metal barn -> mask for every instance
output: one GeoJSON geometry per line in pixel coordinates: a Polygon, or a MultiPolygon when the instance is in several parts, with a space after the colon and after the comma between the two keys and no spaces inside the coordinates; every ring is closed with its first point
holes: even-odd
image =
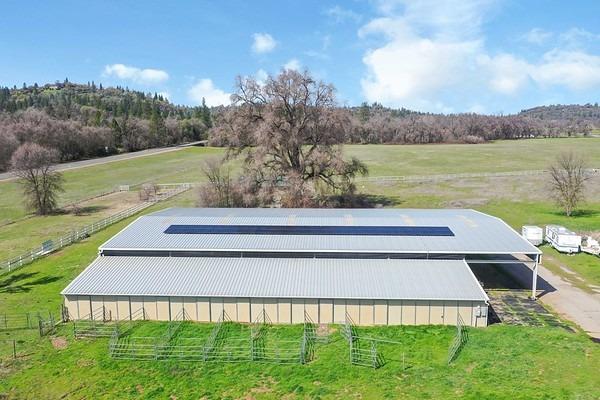
{"type": "Polygon", "coordinates": [[[206,322],[216,321],[225,314],[231,321],[250,322],[263,313],[274,323],[302,323],[306,314],[316,323],[343,323],[347,314],[357,325],[382,325],[457,324],[459,319],[470,326],[487,326],[488,297],[469,267],[470,263],[511,263],[524,258],[533,264],[535,294],[535,274],[540,252],[500,219],[471,210],[343,209],[167,209],[138,219],[101,246],[96,260],[63,290],[64,303],[73,319],[87,319],[102,307],[105,319],[126,320],[142,308],[147,319],[170,320],[184,313],[187,319],[206,322]]]}

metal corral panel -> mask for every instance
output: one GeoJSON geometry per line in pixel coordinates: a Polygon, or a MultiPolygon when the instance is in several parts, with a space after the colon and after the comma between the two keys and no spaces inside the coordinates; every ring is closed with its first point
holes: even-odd
{"type": "Polygon", "coordinates": [[[503,254],[540,254],[540,251],[500,219],[472,210],[448,209],[276,209],[230,209],[176,208],[162,211],[139,218],[100,247],[101,250],[177,250],[204,251],[265,251],[288,252],[374,252],[407,253],[503,254]],[[267,225],[328,226],[391,226],[448,227],[455,236],[421,236],[283,235],[221,234],[165,234],[165,230],[172,225],[267,225]]]}
{"type": "MultiPolygon", "coordinates": [[[[256,258],[113,257],[112,257],[98,258],[62,291],[64,295],[224,297],[252,297],[252,317],[262,310],[264,302],[259,298],[358,299],[463,300],[484,301],[489,300],[464,260],[334,259],[256,258]]],[[[159,319],[168,319],[169,307],[168,302],[165,306],[158,304],[159,319]]],[[[213,316],[222,312],[222,301],[220,306],[213,306],[213,316]]],[[[307,308],[313,320],[318,321],[318,312],[307,308]]],[[[103,305],[99,297],[95,307],[103,305]]]]}

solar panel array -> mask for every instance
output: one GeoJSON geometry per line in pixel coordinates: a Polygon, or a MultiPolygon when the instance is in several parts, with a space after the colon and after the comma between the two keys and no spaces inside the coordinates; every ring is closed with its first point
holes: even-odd
{"type": "Polygon", "coordinates": [[[257,235],[313,235],[356,236],[429,236],[433,237],[446,236],[455,236],[448,226],[327,226],[275,225],[171,225],[163,232],[166,234],[208,234],[257,235]]]}

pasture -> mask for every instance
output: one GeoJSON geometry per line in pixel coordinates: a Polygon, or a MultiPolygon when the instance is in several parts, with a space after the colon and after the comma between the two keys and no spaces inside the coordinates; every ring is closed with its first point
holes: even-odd
{"type": "MultiPolygon", "coordinates": [[[[0,330],[0,397],[9,399],[154,398],[256,399],[347,398],[473,398],[523,399],[534,398],[561,399],[567,398],[598,399],[597,372],[600,368],[600,347],[580,332],[558,326],[513,326],[509,324],[497,324],[485,329],[471,329],[469,342],[453,364],[446,365],[447,350],[454,334],[453,327],[404,327],[360,328],[370,335],[397,339],[401,344],[383,349],[388,362],[377,370],[349,365],[347,347],[336,326],[332,327],[329,343],[317,346],[314,360],[305,365],[257,363],[204,363],[112,360],[108,354],[108,339],[74,339],[71,325],[60,326],[54,336],[41,338],[35,330],[0,330]],[[11,347],[3,339],[18,338],[16,361],[10,358],[11,347]]],[[[599,177],[591,181],[586,202],[579,213],[569,218],[563,216],[550,199],[544,175],[522,177],[481,177],[419,182],[360,181],[358,190],[373,197],[373,202],[390,207],[470,207],[501,217],[516,229],[525,224],[559,223],[580,231],[600,231],[600,192],[599,177]]],[[[474,172],[497,172],[544,169],[559,152],[570,149],[584,154],[592,167],[600,167],[600,137],[502,142],[478,145],[390,146],[346,146],[346,154],[357,156],[368,164],[372,176],[429,175],[474,172]]],[[[0,275],[0,315],[7,313],[49,310],[57,314],[61,301],[60,291],[95,258],[98,246],[130,222],[132,218],[120,222],[79,243],[75,244],[10,274],[0,275]]],[[[224,153],[221,149],[191,148],[180,151],[85,168],[65,172],[65,191],[61,201],[69,203],[120,184],[190,182],[202,180],[199,164],[204,157],[224,153]]],[[[12,224],[0,226],[0,255],[37,245],[45,238],[98,219],[138,200],[135,192],[110,195],[82,203],[87,211],[79,215],[69,212],[51,216],[26,218],[17,182],[0,182],[0,223],[15,220],[12,224]]],[[[587,291],[600,284],[599,259],[584,255],[566,256],[544,246],[546,266],[587,291]]],[[[193,206],[197,195],[191,191],[143,211],[148,212],[170,206],[193,206]]],[[[159,328],[149,323],[148,330],[159,328]]]]}

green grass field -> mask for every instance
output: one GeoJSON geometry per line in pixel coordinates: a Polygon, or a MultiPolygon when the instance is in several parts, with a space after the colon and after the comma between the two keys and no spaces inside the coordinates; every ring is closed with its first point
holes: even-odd
{"type": "MultiPolygon", "coordinates": [[[[500,324],[484,329],[471,330],[469,343],[453,365],[446,366],[446,355],[454,330],[449,327],[399,327],[364,329],[370,335],[397,338],[402,346],[385,346],[384,353],[389,362],[379,370],[350,366],[347,360],[347,347],[337,332],[332,335],[332,343],[319,347],[314,361],[307,365],[279,365],[244,362],[239,364],[114,361],[107,356],[107,340],[73,340],[71,326],[60,327],[57,335],[66,339],[66,349],[56,349],[48,338],[40,339],[35,331],[0,331],[0,399],[164,398],[249,399],[310,398],[396,398],[419,399],[426,398],[599,399],[597,372],[600,368],[600,348],[582,333],[571,333],[562,328],[508,326],[500,324]],[[20,357],[14,362],[7,358],[11,350],[4,339],[19,338],[17,347],[20,357]]],[[[541,177],[476,178],[453,181],[417,183],[360,183],[360,191],[379,197],[388,207],[469,207],[501,217],[517,230],[524,224],[560,223],[576,230],[600,231],[600,200],[594,187],[581,213],[569,218],[560,213],[542,189],[541,177]]],[[[346,152],[367,161],[372,176],[413,175],[541,169],[560,151],[571,148],[586,154],[591,164],[600,166],[600,138],[582,138],[502,142],[480,145],[392,146],[346,146],[346,152]]],[[[57,311],[61,302],[60,291],[94,259],[99,245],[125,226],[131,219],[116,224],[81,242],[7,275],[0,275],[0,314],[44,310],[57,311]]],[[[78,199],[121,183],[199,181],[199,164],[202,157],[222,153],[220,149],[195,148],[65,172],[65,201],[78,199]]],[[[100,209],[80,219],[70,214],[27,219],[0,228],[0,256],[16,246],[39,244],[40,238],[62,231],[111,209],[103,199],[93,204],[100,209]]],[[[600,259],[585,255],[565,256],[543,247],[549,268],[586,290],[592,285],[600,285],[600,259]]],[[[0,182],[0,221],[25,216],[16,183],[0,182]]],[[[191,191],[145,212],[169,206],[194,206],[196,193],[191,191]]],[[[282,329],[277,335],[291,338],[293,329],[282,329]]],[[[146,329],[157,330],[161,326],[149,324],[146,329]]],[[[205,332],[208,326],[197,327],[205,332]]]]}
{"type": "MultiPolygon", "coordinates": [[[[572,150],[582,154],[588,161],[591,166],[600,167],[600,138],[565,138],[561,139],[538,139],[514,141],[502,141],[478,145],[422,145],[404,146],[382,145],[345,145],[345,151],[348,156],[355,156],[366,162],[369,167],[371,176],[418,175],[444,174],[468,172],[494,172],[545,169],[550,164],[554,157],[562,151],[572,150]]],[[[183,182],[196,182],[202,179],[200,163],[204,156],[225,154],[222,148],[203,148],[191,147],[183,150],[67,171],[64,172],[65,191],[60,199],[64,202],[71,202],[93,194],[109,190],[121,184],[133,184],[149,180],[160,183],[183,182]]],[[[21,217],[26,213],[21,200],[21,192],[18,184],[14,181],[0,182],[0,222],[21,217]]]]}
{"type": "MultiPolygon", "coordinates": [[[[200,168],[202,157],[223,154],[223,150],[218,148],[191,147],[182,150],[99,165],[70,170],[63,172],[65,192],[61,196],[61,203],[69,203],[92,195],[110,190],[122,184],[135,184],[147,181],[159,183],[188,182],[196,182],[202,179],[200,168]]],[[[21,189],[16,181],[5,181],[0,183],[0,223],[22,217],[26,214],[21,197],[21,189]]]]}
{"type": "Polygon", "coordinates": [[[538,139],[511,141],[501,141],[477,145],[461,144],[415,145],[396,146],[392,145],[355,145],[345,146],[346,154],[358,157],[369,166],[371,176],[420,175],[464,173],[479,172],[496,172],[545,169],[551,164],[556,156],[564,151],[574,151],[583,156],[592,167],[600,167],[600,138],[562,138],[558,139],[538,139]]]}
{"type": "MultiPolygon", "coordinates": [[[[471,329],[469,342],[452,366],[446,365],[448,347],[454,334],[453,327],[406,327],[358,328],[361,334],[398,340],[402,344],[379,347],[388,363],[378,370],[349,365],[347,357],[348,347],[337,332],[332,333],[330,343],[317,347],[314,361],[306,365],[284,365],[244,362],[234,364],[111,360],[107,353],[108,339],[74,340],[71,327],[67,325],[60,328],[55,336],[66,339],[66,348],[58,349],[53,346],[50,338],[39,339],[35,331],[0,331],[0,339],[12,337],[23,339],[18,345],[19,359],[14,362],[7,357],[9,349],[0,350],[4,360],[0,366],[0,393],[9,399],[114,399],[194,398],[223,399],[252,398],[256,399],[303,398],[343,399],[350,398],[380,399],[467,398],[527,399],[532,398],[562,399],[566,398],[597,399],[597,372],[600,367],[600,347],[581,333],[572,333],[562,328],[539,328],[497,325],[484,329],[471,329]]],[[[95,257],[96,247],[128,223],[124,221],[92,237],[0,279],[0,313],[46,309],[56,310],[61,302],[59,292],[95,257]]],[[[283,338],[296,339],[298,330],[284,327],[277,335],[283,338]]],[[[137,334],[146,334],[150,331],[161,332],[160,323],[149,323],[137,334]]],[[[185,205],[185,201],[174,199],[167,205],[185,205]]],[[[197,328],[206,333],[209,327],[205,325],[197,328]]]]}

